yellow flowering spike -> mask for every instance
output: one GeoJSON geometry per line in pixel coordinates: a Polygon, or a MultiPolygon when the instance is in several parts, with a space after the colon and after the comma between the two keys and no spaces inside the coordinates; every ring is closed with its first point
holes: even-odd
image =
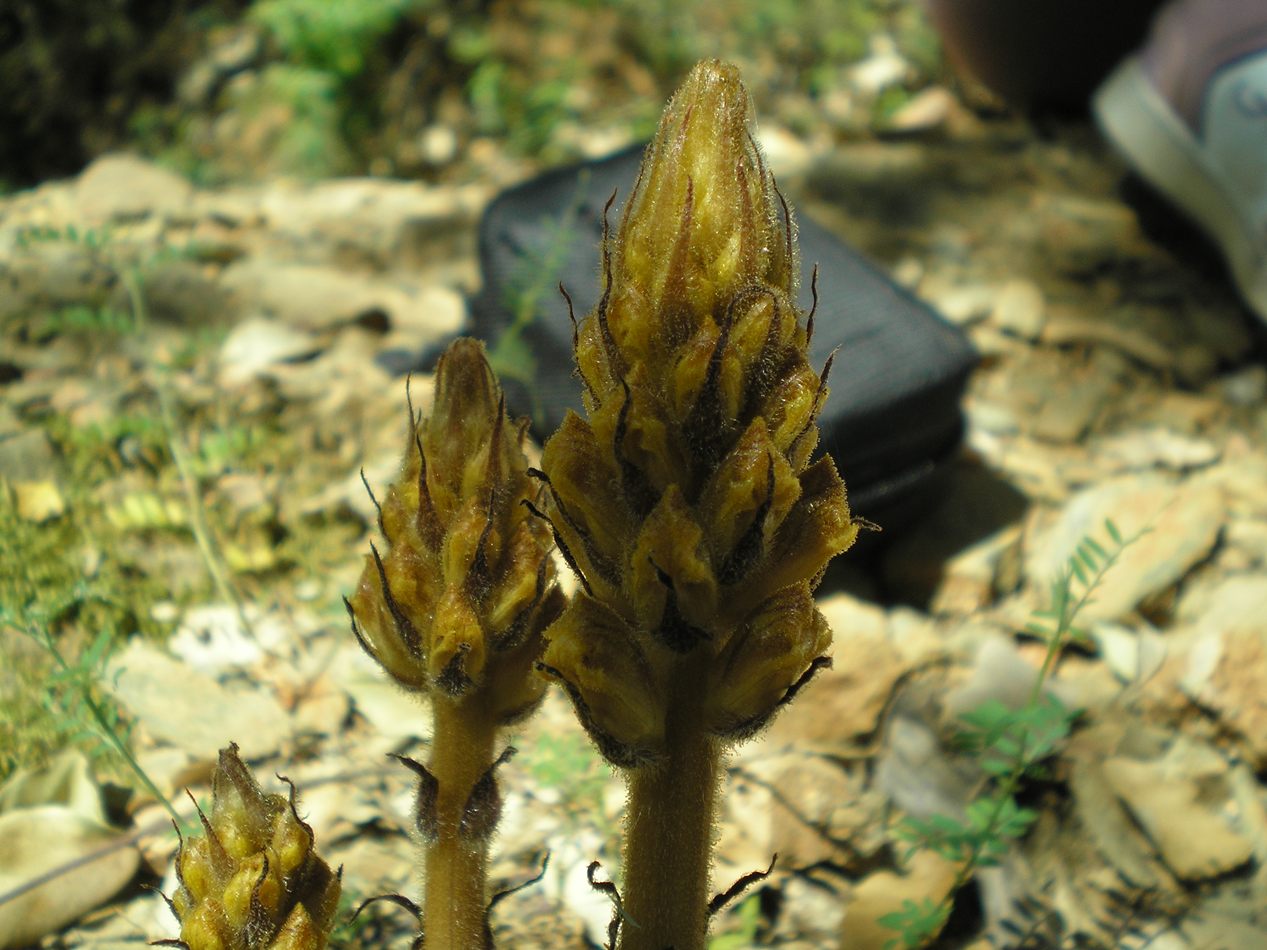
{"type": "MultiPolygon", "coordinates": [[[[752,624],[779,625],[779,606],[790,603],[785,587],[796,588],[795,602],[812,604],[808,594],[828,560],[851,544],[858,531],[831,459],[807,464],[818,434],[815,420],[826,396],[825,381],[807,362],[808,322],[795,306],[797,263],[794,225],[754,142],[751,102],[733,67],[714,61],[699,64],[667,107],[616,235],[604,242],[605,290],[600,304],[578,329],[577,363],[586,384],[588,423],[572,415],[546,446],[542,467],[550,492],[549,519],[590,594],[621,619],[629,642],[618,649],[659,670],[656,721],[664,722],[672,700],[662,654],[704,651],[721,663],[737,630],[768,644],[752,624]]],[[[829,644],[815,619],[797,636],[780,632],[786,656],[767,665],[718,666],[708,674],[717,699],[707,718],[722,739],[730,735],[723,724],[769,717],[785,691],[829,644]],[[765,696],[769,707],[738,718],[734,696],[765,696]],[[781,671],[761,690],[743,680],[781,671]]],[[[586,708],[585,718],[607,748],[633,724],[604,720],[602,710],[624,707],[586,698],[587,686],[595,690],[594,655],[575,645],[583,624],[565,616],[552,633],[544,662],[586,708]]],[[[639,735],[639,754],[662,747],[666,738],[639,735]]],[[[592,612],[579,598],[569,610],[592,612]]],[[[604,676],[603,694],[615,695],[604,676]]]]}
{"type": "Polygon", "coordinates": [[[322,950],[334,925],[340,890],[340,876],[315,853],[312,829],[297,816],[293,784],[288,797],[263,792],[237,753],[236,744],[221,751],[213,780],[213,802],[210,816],[201,815],[205,834],[182,842],[176,861],[180,887],[170,903],[181,922],[181,940],[166,942],[193,950],[322,950]]]}
{"type": "Polygon", "coordinates": [[[540,649],[540,630],[557,615],[560,602],[553,583],[549,532],[523,505],[537,497],[537,487],[528,479],[522,445],[526,424],[508,419],[503,398],[478,340],[458,339],[438,361],[434,409],[427,420],[412,419],[402,473],[381,506],[381,524],[389,545],[385,552],[372,545],[358,588],[348,604],[357,634],[367,651],[401,684],[418,692],[437,692],[456,699],[492,676],[502,684],[497,694],[483,697],[503,720],[521,715],[539,700],[545,687],[536,676],[523,675],[510,682],[495,669],[502,662],[516,663],[526,641],[540,649]]]}
{"type": "Polygon", "coordinates": [[[708,60],[696,66],[664,112],[615,235],[603,235],[603,295],[577,330],[575,357],[583,384],[586,420],[571,414],[544,448],[540,477],[547,490],[546,512],[562,552],[584,587],[547,634],[542,670],[562,683],[585,726],[609,762],[630,769],[630,823],[625,855],[627,919],[620,947],[700,947],[704,944],[711,823],[723,747],[758,730],[825,660],[831,634],[811,595],[829,559],[851,546],[859,530],[830,457],[811,463],[829,367],[818,372],[806,361],[813,319],[796,309],[798,265],[795,224],[755,143],[752,103],[733,66],[708,60]]]}
{"type": "Polygon", "coordinates": [[[550,528],[536,515],[541,487],[530,478],[523,447],[528,420],[513,421],[507,417],[503,396],[478,340],[458,339],[443,354],[437,367],[434,405],[428,419],[415,418],[412,406],[404,466],[380,508],[380,526],[388,542],[385,550],[372,546],[357,590],[347,603],[356,636],[369,654],[400,684],[431,701],[434,738],[427,763],[401,759],[418,777],[415,816],[423,867],[423,916],[427,950],[462,950],[484,945],[489,901],[487,882],[488,848],[501,805],[494,771],[509,753],[494,757],[498,730],[529,714],[543,697],[548,682],[535,671],[544,647],[543,630],[560,615],[564,599],[555,582],[550,528]]]}

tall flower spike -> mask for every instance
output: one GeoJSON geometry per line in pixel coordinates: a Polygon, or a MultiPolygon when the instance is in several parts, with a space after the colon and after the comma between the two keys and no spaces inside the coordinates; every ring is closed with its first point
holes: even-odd
{"type": "Polygon", "coordinates": [[[179,888],[169,903],[182,923],[180,940],[163,942],[193,950],[323,950],[333,928],[340,894],[340,877],[315,853],[312,829],[297,816],[293,784],[289,796],[264,794],[237,753],[236,744],[221,751],[213,780],[213,802],[210,816],[201,815],[205,834],[182,841],[176,860],[179,888]]]}
{"type": "Polygon", "coordinates": [[[752,104],[735,67],[709,60],[698,65],[666,108],[615,237],[605,236],[602,255],[605,287],[600,303],[579,327],[575,356],[584,385],[586,420],[572,413],[545,447],[542,466],[549,492],[548,517],[584,586],[548,634],[542,669],[562,683],[584,724],[608,760],[630,770],[630,824],[625,856],[627,917],[621,947],[701,947],[705,936],[710,832],[722,747],[757,731],[815,668],[830,642],[830,630],[813,603],[812,590],[830,558],[851,546],[858,529],[830,456],[811,462],[827,385],[807,362],[808,322],[795,306],[798,266],[794,223],[754,142],[752,104]]]}
{"type": "Polygon", "coordinates": [[[380,506],[380,524],[388,543],[385,552],[372,545],[357,590],[347,604],[354,632],[364,648],[402,686],[431,700],[435,734],[428,764],[405,760],[420,781],[415,816],[425,866],[423,914],[427,949],[481,947],[485,937],[487,850],[500,800],[494,772],[507,753],[495,758],[496,731],[532,712],[543,696],[547,683],[533,671],[543,649],[542,631],[563,609],[549,550],[553,543],[548,526],[530,513],[540,489],[529,477],[522,448],[528,420],[509,420],[501,392],[478,341],[460,338],[443,354],[437,367],[435,400],[429,419],[418,420],[410,403],[407,448],[401,475],[380,506]]]}

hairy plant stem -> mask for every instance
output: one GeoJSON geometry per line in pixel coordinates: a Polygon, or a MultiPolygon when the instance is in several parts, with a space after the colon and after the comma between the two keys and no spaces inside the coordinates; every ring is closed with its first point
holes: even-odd
{"type": "Polygon", "coordinates": [[[491,829],[463,829],[462,824],[475,786],[492,765],[496,727],[477,696],[462,702],[438,696],[433,699],[434,736],[429,769],[437,782],[435,836],[424,845],[423,918],[426,950],[470,950],[483,946],[487,900],[486,876],[488,848],[491,829]]]}
{"type": "Polygon", "coordinates": [[[623,863],[625,921],[621,929],[620,950],[700,950],[706,945],[712,841],[721,768],[721,742],[703,728],[704,677],[708,661],[702,648],[678,664],[666,725],[667,753],[659,762],[629,771],[629,805],[623,863]]]}

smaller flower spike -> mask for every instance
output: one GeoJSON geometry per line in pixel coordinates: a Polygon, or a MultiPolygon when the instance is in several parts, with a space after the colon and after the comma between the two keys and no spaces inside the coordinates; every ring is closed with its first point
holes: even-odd
{"type": "Polygon", "coordinates": [[[179,888],[170,903],[181,923],[180,940],[168,942],[195,950],[323,950],[333,928],[340,894],[340,876],[315,853],[313,831],[296,813],[294,785],[288,795],[264,794],[232,744],[221,752],[213,778],[213,802],[210,816],[200,813],[205,835],[182,841],[176,860],[179,888]]]}
{"type": "Polygon", "coordinates": [[[530,514],[527,506],[537,497],[538,487],[529,479],[523,449],[527,420],[508,419],[503,396],[477,340],[455,340],[438,362],[434,408],[428,420],[416,418],[410,402],[410,430],[402,473],[381,505],[381,525],[389,546],[384,552],[372,544],[359,585],[349,604],[355,631],[365,649],[394,678],[409,690],[441,694],[453,701],[479,687],[496,723],[508,723],[532,710],[544,693],[544,682],[529,673],[541,650],[540,632],[562,609],[548,552],[552,542],[548,526],[530,514]]]}
{"type": "Polygon", "coordinates": [[[523,449],[528,421],[508,419],[504,398],[478,341],[458,338],[439,359],[433,410],[426,420],[416,417],[410,401],[407,447],[402,472],[380,505],[379,523],[388,545],[370,547],[358,588],[347,604],[354,632],[363,648],[403,687],[431,701],[435,736],[427,763],[401,758],[419,782],[415,820],[423,862],[423,920],[426,950],[463,950],[484,946],[488,900],[486,879],[487,851],[501,807],[495,772],[509,753],[495,754],[497,731],[529,714],[541,701],[548,683],[534,671],[544,648],[543,631],[562,611],[564,599],[556,584],[550,550],[554,542],[549,524],[537,515],[544,487],[531,479],[523,449]]]}

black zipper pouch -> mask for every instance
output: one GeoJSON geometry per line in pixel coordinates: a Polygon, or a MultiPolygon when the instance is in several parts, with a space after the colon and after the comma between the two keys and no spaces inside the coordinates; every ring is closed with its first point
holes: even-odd
{"type": "MultiPolygon", "coordinates": [[[[956,454],[964,431],[960,399],[977,355],[964,335],[823,227],[801,213],[797,219],[802,272],[798,305],[808,311],[812,303],[811,274],[818,265],[818,299],[810,360],[819,369],[838,348],[829,382],[831,393],[819,421],[822,432],[820,450],[831,453],[845,481],[853,513],[880,526],[888,538],[936,499],[939,473],[956,454]]],[[[487,207],[478,232],[483,288],[471,302],[475,335],[485,340],[513,412],[532,416],[534,434],[543,440],[553,432],[569,408],[583,414],[571,349],[572,327],[559,283],[569,292],[578,321],[595,307],[601,293],[599,256],[604,206],[615,190],[617,198],[607,216],[614,230],[637,173],[644,147],[638,145],[604,159],[558,168],[500,194],[487,207]]]]}

